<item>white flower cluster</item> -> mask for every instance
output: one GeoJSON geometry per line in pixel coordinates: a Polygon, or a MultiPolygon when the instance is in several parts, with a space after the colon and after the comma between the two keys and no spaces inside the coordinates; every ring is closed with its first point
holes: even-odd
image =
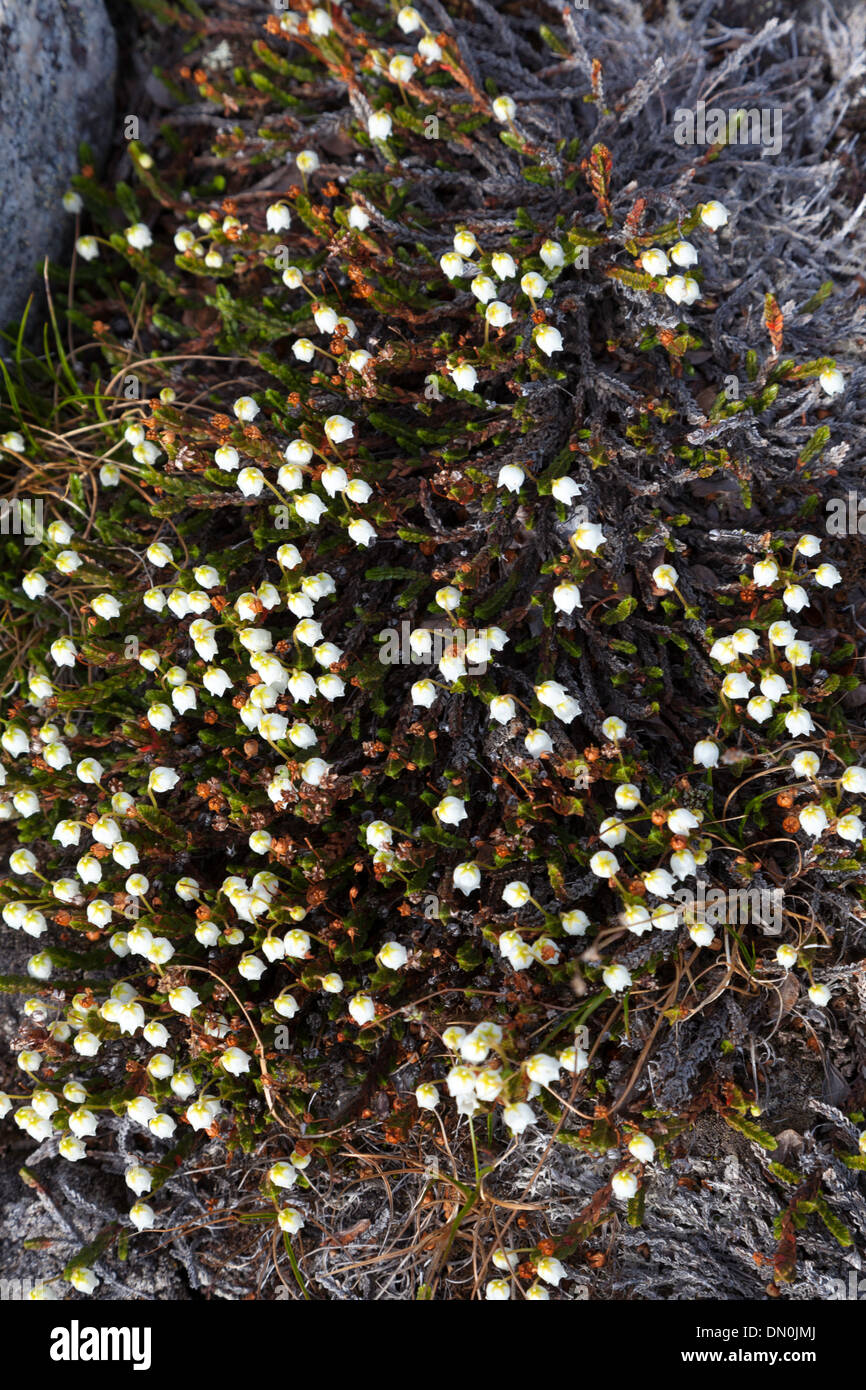
{"type": "MultiPolygon", "coordinates": [[[[548,237],[537,252],[546,274],[532,264],[534,257],[520,267],[509,251],[485,253],[471,230],[461,227],[453,234],[453,249],[440,255],[440,269],[449,280],[457,282],[468,278],[470,291],[483,308],[486,334],[490,327],[503,330],[515,321],[516,294],[523,294],[532,312],[545,299],[549,288],[567,262],[565,248],[557,241],[548,237]],[[512,303],[501,296],[511,292],[512,303]]],[[[533,342],[545,356],[550,357],[564,349],[560,329],[545,321],[535,324],[532,333],[533,342]]],[[[460,391],[474,391],[478,381],[477,367],[462,357],[458,357],[448,363],[446,371],[460,391]]],[[[510,475],[503,479],[500,474],[500,485],[516,491],[514,476],[510,475]]]]}
{"type": "MultiPolygon", "coordinates": [[[[560,1070],[575,1077],[589,1066],[586,1052],[576,1044],[564,1049],[555,1057],[545,1053],[536,1053],[517,1064],[508,1057],[502,1028],[494,1022],[484,1020],[469,1031],[457,1024],[448,1025],[442,1035],[442,1042],[456,1059],[442,1081],[459,1114],[470,1118],[478,1113],[483,1105],[501,1101],[503,1121],[514,1138],[536,1123],[536,1114],[527,1102],[559,1079],[560,1070]]],[[[436,1083],[429,1081],[418,1086],[414,1093],[420,1109],[435,1110],[441,1104],[441,1093],[436,1083]]]]}
{"type": "MultiPolygon", "coordinates": [[[[813,653],[810,643],[798,639],[795,627],[787,619],[771,623],[766,632],[768,649],[766,657],[759,657],[760,635],[750,627],[740,628],[728,636],[718,638],[710,647],[710,657],[724,667],[731,667],[722,682],[722,693],[727,700],[747,700],[746,714],[757,723],[763,723],[774,715],[776,705],[784,699],[789,706],[784,717],[785,728],[794,737],[815,732],[814,720],[797,698],[796,669],[810,666],[813,653]],[[783,674],[775,668],[780,652],[791,666],[793,689],[783,674]],[[756,683],[752,676],[757,678],[759,693],[752,695],[756,683]]],[[[811,558],[819,553],[821,543],[817,537],[806,533],[795,544],[791,564],[784,571],[771,555],[752,566],[755,585],[770,591],[782,589],[781,598],[786,607],[795,613],[808,606],[811,600],[802,583],[810,576],[819,587],[832,588],[841,582],[841,575],[833,564],[821,563],[814,570],[798,571],[796,567],[798,558],[811,558]]]]}
{"type": "MultiPolygon", "coordinates": [[[[525,1299],[532,1301],[549,1301],[550,1297],[547,1286],[557,1288],[569,1274],[564,1264],[553,1256],[539,1256],[533,1260],[536,1279],[524,1292],[525,1299]]],[[[485,1300],[490,1301],[508,1301],[512,1295],[512,1281],[510,1276],[520,1263],[520,1253],[512,1248],[500,1247],[492,1252],[491,1263],[505,1275],[491,1279],[485,1284],[485,1300]]]]}
{"type": "MultiPolygon", "coordinates": [[[[639,260],[643,270],[655,279],[661,279],[663,292],[677,305],[689,306],[700,298],[701,292],[699,281],[688,272],[699,263],[698,249],[688,240],[679,240],[666,251],[659,247],[651,247],[641,253],[639,260]],[[676,273],[670,274],[672,264],[676,273]]],[[[726,225],[730,216],[724,205],[714,201],[699,205],[699,217],[703,225],[714,231],[726,225]]]]}
{"type": "MultiPolygon", "coordinates": [[[[442,677],[451,685],[467,675],[470,667],[483,667],[495,661],[494,653],[503,650],[509,639],[501,628],[493,626],[481,630],[466,640],[461,628],[438,630],[445,649],[437,664],[442,677]]],[[[438,697],[439,684],[426,676],[412,685],[410,695],[413,705],[423,708],[430,708],[438,697]]],[[[411,652],[423,659],[430,659],[434,652],[434,632],[428,628],[417,628],[408,635],[411,652]]],[[[449,585],[437,589],[434,602],[447,614],[454,612],[460,605],[462,594],[455,586],[449,585]]]]}

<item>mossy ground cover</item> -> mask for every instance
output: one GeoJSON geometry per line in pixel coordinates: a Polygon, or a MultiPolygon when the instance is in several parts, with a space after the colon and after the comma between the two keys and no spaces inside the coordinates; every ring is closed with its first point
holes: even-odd
{"type": "Polygon", "coordinates": [[[172,1237],[189,1270],[202,1241],[231,1250],[260,1285],[296,1297],[347,1297],[333,1251],[402,1298],[579,1296],[605,1261],[606,1232],[651,1221],[655,1191],[711,1114],[758,1157],[778,1196],[774,1239],[758,1253],[761,1283],[776,1294],[797,1278],[797,1243],[820,1225],[841,1252],[861,1238],[860,1166],[863,899],[862,554],[857,523],[862,409],[858,195],[844,81],[821,75],[828,36],[803,20],[729,37],[706,4],[667,34],[664,59],[618,3],[596,13],[452,3],[410,14],[374,3],[272,14],[140,0],[143,30],[175,55],[159,77],[176,105],[149,138],[128,141],[128,176],[106,183],[84,161],[67,203],[77,242],[71,266],[49,268],[50,307],[40,347],[21,329],[9,336],[1,433],[7,509],[3,682],[4,932],[29,948],[1,982],[21,1008],[7,1107],[47,1160],[94,1164],[125,1179],[129,1202],[67,1266],[115,1279],[114,1255],[172,1237]],[[782,1038],[786,1057],[836,1071],[829,1125],[782,1165],[772,1100],[782,1038]],[[708,145],[679,144],[670,115],[705,90],[730,114],[708,145]],[[786,125],[780,159],[742,141],[736,110],[780,105],[786,125]],[[346,1229],[357,1191],[379,1194],[346,1229]]]}

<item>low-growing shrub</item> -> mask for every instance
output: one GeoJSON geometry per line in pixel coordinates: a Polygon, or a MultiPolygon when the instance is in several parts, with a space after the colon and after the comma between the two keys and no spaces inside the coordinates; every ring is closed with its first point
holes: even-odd
{"type": "MultiPolygon", "coordinates": [[[[172,1179],[204,1135],[267,1160],[247,1215],[280,1230],[301,1289],[297,1233],[314,1223],[324,1165],[352,1162],[353,1127],[370,1118],[395,1150],[439,1154],[456,1223],[415,1293],[433,1296],[462,1220],[480,1233],[473,1285],[495,1300],[561,1283],[566,1261],[619,1206],[638,1225],[654,1167],[708,1107],[766,1151],[749,1037],[768,1036],[784,1014],[820,1047],[834,1010],[852,1008],[864,887],[858,630],[849,607],[859,553],[824,525],[825,502],[847,494],[856,451],[847,407],[863,377],[839,331],[856,283],[829,186],[810,221],[760,147],[742,150],[735,113],[705,150],[675,140],[670,107],[694,104],[693,55],[648,70],[616,52],[626,7],[596,17],[541,4],[523,18],[478,3],[395,9],[376,2],[287,12],[232,40],[230,66],[181,67],[173,76],[180,112],[148,146],[132,141],[130,180],[104,187],[85,166],[65,202],[77,225],[74,279],[55,268],[44,354],[10,338],[2,448],[10,500],[2,754],[9,873],[0,888],[3,921],[33,952],[1,985],[23,999],[17,1077],[3,1106],[26,1132],[71,1162],[98,1157],[123,1126],[132,1227],[172,1227],[172,1179]],[[484,1224],[497,1171],[532,1126],[610,1164],[609,1179],[566,1230],[484,1224]],[[814,253],[821,237],[833,244],[833,284],[814,253]]],[[[756,40],[737,108],[766,87],[785,25],[756,40]]],[[[195,5],[144,7],[189,35],[222,33],[195,5]]],[[[66,1270],[86,1293],[111,1232],[66,1270]]],[[[791,1278],[795,1200],[781,1227],[777,1279],[791,1278]]]]}

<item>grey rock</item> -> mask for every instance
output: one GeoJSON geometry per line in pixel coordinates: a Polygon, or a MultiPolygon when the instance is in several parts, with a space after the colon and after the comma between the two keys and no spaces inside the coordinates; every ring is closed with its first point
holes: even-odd
{"type": "Polygon", "coordinates": [[[106,150],[114,106],[114,84],[117,56],[115,34],[101,0],[0,0],[0,241],[5,261],[0,282],[0,329],[18,319],[32,290],[40,286],[43,257],[58,258],[70,238],[75,220],[63,210],[61,199],[78,167],[78,145],[85,140],[100,159],[106,150]]]}

